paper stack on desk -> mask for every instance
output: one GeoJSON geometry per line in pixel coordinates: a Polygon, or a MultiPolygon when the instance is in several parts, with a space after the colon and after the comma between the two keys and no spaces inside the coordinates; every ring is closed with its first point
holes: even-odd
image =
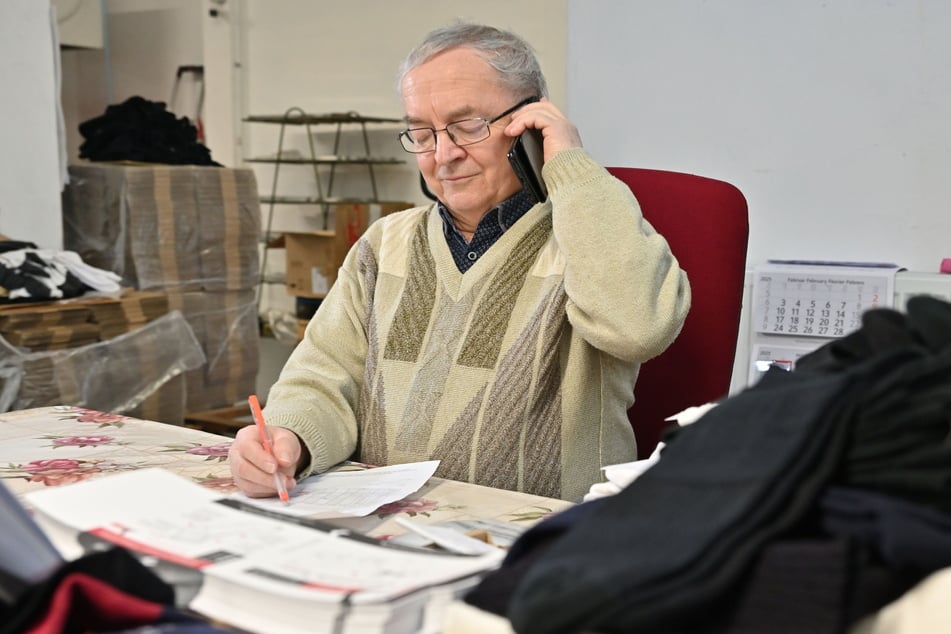
{"type": "Polygon", "coordinates": [[[313,522],[292,515],[280,517],[273,511],[251,512],[223,502],[227,499],[186,479],[161,469],[146,469],[27,494],[27,498],[53,536],[91,534],[118,545],[202,572],[203,584],[189,606],[197,612],[252,632],[272,634],[322,631],[374,633],[434,631],[441,612],[431,601],[451,599],[437,589],[475,583],[483,572],[498,566],[505,552],[466,556],[410,549],[337,530],[315,530],[313,522]]]}

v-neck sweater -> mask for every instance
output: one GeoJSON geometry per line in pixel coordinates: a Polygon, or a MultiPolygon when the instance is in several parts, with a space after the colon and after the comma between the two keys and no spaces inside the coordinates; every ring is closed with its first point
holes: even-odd
{"type": "Polygon", "coordinates": [[[443,222],[434,204],[388,215],[370,226],[348,254],[336,280],[267,398],[266,422],[290,428],[303,438],[312,460],[301,475],[322,471],[349,458],[376,465],[439,459],[439,477],[572,500],[580,498],[601,476],[601,466],[635,459],[634,433],[627,417],[640,364],[663,351],[678,334],[690,303],[689,283],[663,238],[643,218],[630,190],[579,149],[560,152],[543,167],[551,198],[534,206],[464,273],[458,270],[443,233],[443,222]]]}

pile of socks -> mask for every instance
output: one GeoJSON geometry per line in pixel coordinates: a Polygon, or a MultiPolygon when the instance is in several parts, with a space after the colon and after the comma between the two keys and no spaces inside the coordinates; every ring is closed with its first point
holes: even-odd
{"type": "Polygon", "coordinates": [[[78,129],[85,140],[80,146],[80,157],[95,161],[131,161],[164,164],[221,166],[212,160],[209,149],[198,141],[198,130],[187,117],[178,118],[167,110],[164,103],[150,101],[139,96],[134,96],[121,103],[108,106],[104,114],[81,123],[78,129]]]}

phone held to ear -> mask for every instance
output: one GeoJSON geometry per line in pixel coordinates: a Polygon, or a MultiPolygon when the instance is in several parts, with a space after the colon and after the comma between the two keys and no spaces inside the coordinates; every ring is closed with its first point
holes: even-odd
{"type": "Polygon", "coordinates": [[[508,159],[524,189],[534,196],[537,202],[544,202],[547,198],[547,187],[541,175],[542,167],[544,161],[542,132],[538,129],[528,128],[523,134],[516,138],[507,155],[508,159]]]}

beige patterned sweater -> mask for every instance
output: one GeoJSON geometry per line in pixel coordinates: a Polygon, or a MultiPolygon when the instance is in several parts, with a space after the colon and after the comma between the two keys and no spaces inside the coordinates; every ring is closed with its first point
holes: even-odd
{"type": "Polygon", "coordinates": [[[348,254],[336,281],[267,397],[266,422],[291,428],[305,441],[313,461],[303,474],[322,471],[348,458],[379,465],[439,458],[438,476],[553,497],[576,500],[601,478],[601,466],[635,458],[634,436],[626,415],[640,363],[662,352],[678,333],[690,304],[689,282],[665,242],[642,217],[630,190],[579,149],[560,152],[543,167],[551,201],[533,206],[463,275],[454,264],[434,205],[392,214],[373,224],[348,254]]]}

